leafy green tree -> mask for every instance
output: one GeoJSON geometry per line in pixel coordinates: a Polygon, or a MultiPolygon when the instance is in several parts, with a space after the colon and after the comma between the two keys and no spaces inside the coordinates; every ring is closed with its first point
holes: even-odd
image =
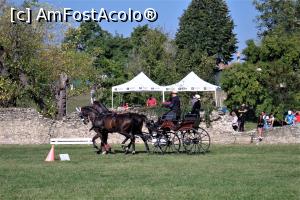
{"type": "Polygon", "coordinates": [[[299,45],[300,47],[299,12],[300,0],[290,1],[262,0],[253,2],[259,12],[257,19],[258,21],[259,34],[262,40],[257,44],[252,40],[247,41],[247,48],[242,52],[245,56],[245,62],[241,64],[233,65],[232,68],[225,70],[221,82],[222,88],[227,92],[228,96],[226,103],[231,109],[242,103],[246,103],[254,108],[257,114],[262,111],[271,112],[275,113],[277,117],[282,119],[285,112],[290,109],[296,110],[300,109],[300,94],[299,90],[300,86],[300,52],[299,45]]]}
{"type": "MultiPolygon", "coordinates": [[[[38,109],[48,116],[56,117],[60,118],[66,114],[65,110],[66,90],[68,79],[75,77],[85,79],[90,78],[91,72],[90,58],[87,54],[66,50],[62,50],[61,47],[51,43],[52,29],[54,27],[46,23],[33,21],[33,23],[29,24],[18,22],[14,24],[10,22],[10,8],[8,4],[3,10],[0,16],[0,45],[4,52],[1,56],[1,63],[0,70],[1,76],[0,85],[1,95],[0,93],[1,106],[29,106],[36,105],[38,109]]],[[[28,1],[24,3],[24,7],[30,7],[34,10],[39,9],[39,4],[34,1],[28,1]]]]}
{"type": "Polygon", "coordinates": [[[259,31],[259,35],[263,36],[276,29],[280,29],[286,33],[291,33],[300,28],[300,0],[287,0],[283,1],[273,0],[254,0],[253,2],[256,8],[259,12],[259,15],[257,16],[257,20],[259,31]]]}
{"type": "Polygon", "coordinates": [[[129,70],[133,76],[142,71],[151,79],[160,84],[167,84],[173,81],[171,77],[175,78],[174,77],[175,73],[175,64],[173,61],[175,56],[176,48],[170,39],[162,32],[158,29],[149,29],[147,25],[135,28],[131,36],[131,40],[133,47],[132,51],[130,53],[129,66],[129,70]]]}
{"type": "Polygon", "coordinates": [[[276,113],[280,118],[287,109],[300,109],[299,98],[300,94],[299,90],[300,86],[300,81],[299,67],[300,65],[299,32],[289,34],[277,35],[279,34],[274,32],[263,37],[260,45],[256,45],[253,41],[247,41],[248,47],[244,50],[244,54],[246,57],[246,63],[235,65],[229,69],[225,70],[221,81],[222,82],[221,87],[227,92],[228,96],[226,103],[231,108],[242,103],[246,103],[255,108],[257,112],[264,111],[276,113]]]}
{"type": "MultiPolygon", "coordinates": [[[[139,73],[143,72],[152,80],[158,84],[163,85],[174,83],[178,76],[179,76],[176,72],[175,61],[174,63],[176,52],[176,47],[173,41],[169,38],[167,34],[163,33],[159,28],[154,29],[150,29],[147,25],[136,27],[132,33],[130,39],[132,45],[132,49],[129,54],[128,67],[128,74],[129,78],[132,78],[139,73]]],[[[125,96],[125,100],[136,103],[144,103],[146,98],[149,94],[129,94],[125,96]]],[[[155,94],[157,98],[160,98],[161,94],[155,94]]]]}
{"type": "Polygon", "coordinates": [[[127,79],[126,67],[128,66],[128,55],[131,48],[131,44],[129,39],[117,34],[113,36],[109,33],[100,27],[99,23],[95,22],[82,22],[78,28],[72,28],[67,31],[66,36],[63,43],[63,47],[66,49],[76,50],[80,52],[84,52],[88,54],[93,57],[93,61],[94,73],[96,74],[96,78],[93,83],[102,87],[98,91],[98,98],[105,103],[110,103],[109,101],[111,93],[111,87],[114,85],[119,84],[123,82],[127,79]]]}
{"type": "Polygon", "coordinates": [[[179,29],[176,35],[176,43],[178,47],[177,61],[178,65],[178,72],[182,74],[187,74],[190,70],[198,71],[198,75],[211,82],[213,81],[213,69],[216,65],[215,61],[217,58],[223,60],[223,62],[227,62],[232,59],[232,55],[236,50],[236,45],[237,41],[234,33],[233,32],[234,24],[229,14],[229,10],[224,0],[192,0],[189,6],[180,19],[179,29]]]}

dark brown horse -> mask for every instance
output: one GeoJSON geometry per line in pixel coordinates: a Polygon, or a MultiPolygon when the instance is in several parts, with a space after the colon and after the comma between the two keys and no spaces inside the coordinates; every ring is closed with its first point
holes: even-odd
{"type": "MultiPolygon", "coordinates": [[[[146,116],[142,114],[134,113],[122,113],[128,115],[128,117],[133,118],[137,123],[139,125],[137,130],[136,131],[138,132],[142,130],[143,122],[148,121],[146,116]]],[[[94,101],[92,105],[93,108],[98,111],[98,113],[102,114],[113,113],[118,114],[116,113],[111,111],[103,104],[99,101],[94,101]]],[[[104,134],[101,136],[98,132],[93,138],[92,140],[95,148],[97,148],[95,141],[96,139],[102,137],[104,141],[105,142],[107,143],[107,135],[104,134]],[[105,140],[106,138],[106,141],[105,140]]],[[[126,148],[126,147],[125,143],[131,138],[126,138],[121,142],[122,147],[126,148]]],[[[101,143],[101,147],[105,147],[104,144],[101,143]]],[[[91,131],[93,128],[92,126],[91,131]]]]}
{"type": "Polygon", "coordinates": [[[142,132],[142,128],[143,124],[146,119],[145,117],[138,117],[138,114],[132,113],[117,114],[115,113],[104,113],[100,114],[96,109],[90,106],[85,106],[80,109],[79,117],[83,120],[84,124],[88,124],[90,120],[92,123],[92,129],[96,131],[100,138],[102,143],[107,147],[107,134],[116,132],[122,134],[126,139],[124,140],[130,139],[130,142],[126,149],[125,153],[127,153],[132,144],[132,153],[135,154],[135,136],[138,136],[144,141],[146,149],[149,153],[149,148],[145,137],[142,132]]]}

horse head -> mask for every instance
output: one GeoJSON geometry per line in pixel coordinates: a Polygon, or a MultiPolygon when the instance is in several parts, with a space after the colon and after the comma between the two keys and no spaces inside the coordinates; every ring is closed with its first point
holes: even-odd
{"type": "Polygon", "coordinates": [[[89,117],[89,111],[85,108],[87,107],[80,108],[82,107],[76,107],[76,111],[77,111],[80,118],[82,122],[86,125],[88,124],[90,120],[89,117]]]}
{"type": "Polygon", "coordinates": [[[109,113],[110,111],[106,108],[104,104],[103,104],[99,101],[94,101],[92,105],[92,107],[98,111],[100,113],[109,113]]]}

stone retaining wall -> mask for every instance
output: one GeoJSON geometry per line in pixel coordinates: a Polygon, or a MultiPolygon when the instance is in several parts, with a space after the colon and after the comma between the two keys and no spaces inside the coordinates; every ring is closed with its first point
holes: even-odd
{"type": "MultiPolygon", "coordinates": [[[[73,113],[59,121],[46,118],[39,114],[35,109],[21,108],[0,108],[0,144],[49,144],[50,138],[57,137],[62,137],[66,138],[71,137],[93,137],[95,133],[93,131],[89,132],[90,125],[84,125],[80,120],[76,113],[73,113]]],[[[230,144],[235,143],[240,143],[249,144],[251,140],[250,134],[255,133],[255,130],[243,133],[239,133],[232,131],[231,124],[231,120],[229,116],[225,115],[220,117],[217,121],[212,121],[212,128],[204,128],[210,133],[211,137],[212,143],[230,144]]],[[[292,127],[274,128],[273,130],[266,132],[266,136],[262,143],[300,143],[300,126],[292,127]]],[[[124,137],[115,133],[109,135],[109,143],[120,143],[124,137]]]]}

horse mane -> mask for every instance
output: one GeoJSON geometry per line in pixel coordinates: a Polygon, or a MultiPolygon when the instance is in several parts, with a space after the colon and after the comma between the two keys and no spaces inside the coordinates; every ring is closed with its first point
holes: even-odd
{"type": "Polygon", "coordinates": [[[100,112],[100,111],[105,112],[111,112],[104,104],[99,101],[94,101],[93,103],[93,107],[100,112]]]}

